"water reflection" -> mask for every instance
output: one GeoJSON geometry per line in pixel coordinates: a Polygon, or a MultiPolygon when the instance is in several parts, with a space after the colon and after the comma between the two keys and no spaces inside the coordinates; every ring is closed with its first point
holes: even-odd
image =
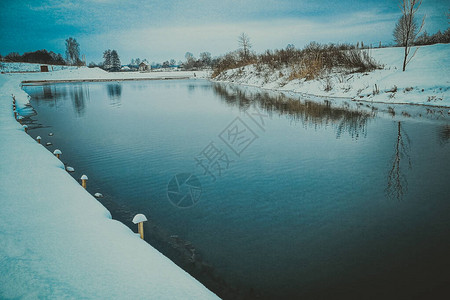
{"type": "Polygon", "coordinates": [[[107,84],[107,91],[109,98],[111,101],[111,105],[114,106],[120,106],[121,102],[122,89],[122,85],[118,83],[114,83],[116,84],[107,84]]]}
{"type": "Polygon", "coordinates": [[[410,140],[407,134],[403,128],[400,120],[397,125],[397,139],[395,144],[394,151],[392,166],[388,174],[388,178],[386,190],[386,194],[388,198],[393,199],[402,200],[404,195],[408,189],[408,183],[407,179],[405,175],[402,171],[402,160],[406,160],[408,167],[411,168],[410,149],[410,140]]]}
{"type": "Polygon", "coordinates": [[[211,84],[208,83],[204,84],[196,82],[197,83],[188,84],[188,91],[191,92],[195,91],[196,89],[200,89],[206,91],[210,90],[211,88],[211,84]]]}
{"type": "MultiPolygon", "coordinates": [[[[156,248],[224,299],[253,299],[270,298],[295,299],[306,294],[303,298],[317,298],[338,286],[358,287],[348,298],[362,293],[368,281],[384,291],[403,285],[397,279],[419,282],[424,277],[424,286],[430,286],[430,272],[410,272],[425,268],[402,268],[403,264],[416,265],[416,253],[431,258],[430,268],[438,270],[447,257],[429,251],[430,241],[423,237],[433,236],[448,249],[449,242],[441,238],[450,236],[442,212],[449,212],[447,182],[449,168],[429,173],[430,178],[419,187],[424,171],[436,169],[449,159],[447,148],[432,147],[440,140],[448,146],[449,128],[442,121],[422,123],[411,119],[425,118],[424,107],[392,105],[391,114],[385,105],[378,105],[375,113],[372,103],[337,105],[333,100],[316,102],[293,99],[285,95],[249,88],[215,85],[199,81],[180,81],[124,82],[117,88],[115,82],[83,84],[84,93],[74,84],[56,84],[56,90],[68,89],[66,99],[51,100],[64,107],[56,114],[48,103],[38,108],[40,121],[51,125],[56,134],[50,139],[55,146],[66,151],[64,159],[77,169],[73,175],[76,180],[85,172],[93,179],[89,189],[106,195],[101,200],[114,217],[134,229],[131,219],[138,211],[152,217],[145,225],[146,239],[156,248]],[[178,170],[189,171],[192,158],[205,144],[190,147],[190,130],[200,129],[191,136],[206,141],[216,136],[221,125],[229,122],[238,109],[256,108],[265,114],[275,115],[259,147],[252,148],[253,153],[234,166],[233,173],[208,189],[209,196],[192,210],[177,210],[168,202],[165,193],[169,175],[178,170]],[[430,132],[433,144],[423,154],[417,146],[410,149],[406,130],[417,145],[429,142],[430,132]],[[111,118],[111,98],[136,99],[123,102],[120,113],[116,110],[111,118]],[[84,119],[76,119],[71,103],[87,106],[84,119]],[[396,209],[392,209],[396,201],[376,201],[385,198],[387,192],[393,198],[406,200],[396,209]],[[109,144],[111,130],[116,124],[122,138],[109,144]],[[125,172],[131,176],[127,182],[119,181],[115,175],[125,172]],[[401,264],[394,266],[387,256],[393,259],[401,258],[401,264]],[[414,158],[414,169],[409,172],[410,156],[414,158]],[[381,275],[366,276],[369,268],[381,275]],[[350,136],[365,138],[357,142],[350,141],[350,136]],[[321,274],[343,274],[336,279],[321,274]],[[310,126],[319,129],[304,131],[301,126],[310,126]],[[196,98],[188,104],[177,99],[196,98]],[[414,225],[429,223],[429,232],[422,226],[414,225]],[[89,102],[89,90],[96,101],[89,102]],[[392,249],[386,241],[396,241],[392,249]],[[389,117],[397,110],[394,121],[389,117]],[[136,126],[145,120],[147,126],[136,126]],[[79,126],[93,129],[85,132],[79,126]],[[410,273],[419,276],[410,280],[410,273]],[[149,93],[155,96],[147,102],[149,93]],[[99,153],[99,141],[104,145],[99,153]],[[431,191],[432,199],[425,198],[431,191]]],[[[33,87],[35,96],[42,98],[43,88],[33,87]]],[[[46,136],[50,130],[38,129],[32,134],[46,136]]],[[[437,118],[438,114],[430,111],[428,119],[437,118]]]]}
{"type": "Polygon", "coordinates": [[[86,102],[89,98],[89,88],[84,89],[83,85],[76,85],[71,90],[69,94],[70,98],[71,98],[74,109],[78,116],[83,116],[85,113],[86,106],[86,102]]]}
{"type": "Polygon", "coordinates": [[[342,133],[346,132],[353,138],[365,137],[367,133],[367,124],[369,120],[375,117],[375,113],[371,110],[367,111],[358,109],[349,109],[348,104],[344,107],[334,107],[331,102],[325,100],[323,104],[312,101],[302,101],[290,98],[283,94],[279,93],[271,93],[264,91],[256,91],[250,94],[248,91],[235,86],[219,84],[214,84],[214,91],[221,96],[228,105],[237,106],[242,110],[247,110],[250,106],[254,105],[270,114],[274,112],[286,116],[293,121],[297,122],[301,122],[304,126],[323,127],[330,125],[336,129],[336,138],[340,138],[342,133]]]}
{"type": "Polygon", "coordinates": [[[34,86],[32,87],[38,91],[33,93],[33,99],[37,101],[39,104],[39,101],[45,100],[46,101],[50,101],[54,102],[56,98],[63,98],[67,96],[67,91],[65,87],[64,88],[60,88],[55,85],[42,85],[40,86],[34,86]],[[41,90],[41,92],[39,91],[38,90],[41,90]]]}
{"type": "Polygon", "coordinates": [[[53,96],[52,91],[52,87],[50,86],[43,86],[43,98],[46,99],[51,99],[53,96]]]}
{"type": "Polygon", "coordinates": [[[447,125],[447,124],[440,127],[438,134],[439,141],[441,145],[444,145],[448,143],[450,139],[450,125],[447,125]]]}

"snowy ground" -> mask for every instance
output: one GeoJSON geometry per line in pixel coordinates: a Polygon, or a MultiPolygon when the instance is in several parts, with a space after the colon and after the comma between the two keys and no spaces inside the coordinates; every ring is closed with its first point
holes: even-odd
{"type": "MultiPolygon", "coordinates": [[[[173,73],[155,75],[151,73],[140,74],[126,73],[109,74],[98,69],[81,68],[47,73],[17,74],[0,74],[0,299],[6,299],[212,299],[217,299],[215,295],[121,223],[111,219],[110,212],[80,186],[64,169],[63,163],[26,133],[18,122],[14,119],[11,94],[15,95],[18,105],[18,112],[24,116],[29,110],[27,94],[19,88],[22,80],[86,79],[103,77],[111,79],[120,79],[146,76],[173,77],[173,73]]],[[[177,76],[190,76],[185,72],[176,72],[177,76]]]]}
{"type": "MultiPolygon", "coordinates": [[[[41,65],[45,65],[47,64],[25,63],[16,63],[0,62],[0,72],[40,72],[40,67],[41,65]]],[[[57,71],[69,69],[75,69],[78,67],[72,66],[54,65],[50,65],[49,67],[49,71],[57,71]]]]}
{"type": "Polygon", "coordinates": [[[341,97],[350,98],[356,100],[375,102],[394,103],[419,104],[450,107],[450,44],[438,44],[436,45],[419,47],[415,57],[411,61],[406,71],[402,73],[403,48],[387,48],[370,50],[370,54],[377,62],[384,65],[383,69],[367,73],[359,73],[345,74],[341,72],[337,72],[330,74],[323,74],[320,79],[308,81],[302,80],[287,80],[291,71],[287,68],[280,71],[272,72],[268,75],[264,72],[257,72],[254,64],[243,68],[229,70],[219,75],[215,80],[261,87],[267,89],[294,92],[334,98],[341,97]],[[331,86],[331,90],[326,91],[326,85],[331,86]]]}

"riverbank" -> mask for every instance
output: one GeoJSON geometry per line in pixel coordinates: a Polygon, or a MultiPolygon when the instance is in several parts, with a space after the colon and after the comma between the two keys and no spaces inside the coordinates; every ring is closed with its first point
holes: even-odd
{"type": "Polygon", "coordinates": [[[403,48],[386,48],[369,50],[369,54],[383,67],[382,69],[364,73],[347,73],[341,70],[335,70],[327,74],[322,74],[319,78],[312,80],[298,79],[288,80],[292,70],[287,67],[279,71],[273,71],[268,68],[260,70],[254,65],[250,65],[240,68],[224,71],[213,80],[218,81],[258,87],[271,90],[292,92],[329,98],[345,98],[355,101],[376,102],[390,104],[413,104],[444,107],[450,107],[450,44],[439,44],[435,45],[418,47],[418,51],[407,67],[406,71],[402,73],[403,48]]]}
{"type": "MultiPolygon", "coordinates": [[[[109,299],[218,299],[215,295],[121,223],[112,219],[108,210],[104,207],[65,171],[63,163],[25,132],[21,125],[14,118],[12,106],[12,94],[16,98],[18,114],[25,115],[30,112],[27,94],[19,87],[22,80],[34,81],[82,80],[104,78],[108,80],[116,80],[136,78],[163,78],[169,74],[161,73],[107,73],[98,69],[81,68],[48,73],[0,74],[0,258],[0,298],[109,299]]],[[[171,72],[169,76],[192,77],[194,72],[171,72]]],[[[202,72],[196,72],[197,77],[204,76],[202,72]]]]}

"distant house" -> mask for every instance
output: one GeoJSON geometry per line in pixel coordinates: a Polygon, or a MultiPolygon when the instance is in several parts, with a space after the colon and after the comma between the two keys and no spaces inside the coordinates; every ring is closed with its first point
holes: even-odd
{"type": "Polygon", "coordinates": [[[141,62],[139,65],[139,71],[144,72],[148,71],[150,70],[149,65],[148,66],[145,62],[141,62]]]}

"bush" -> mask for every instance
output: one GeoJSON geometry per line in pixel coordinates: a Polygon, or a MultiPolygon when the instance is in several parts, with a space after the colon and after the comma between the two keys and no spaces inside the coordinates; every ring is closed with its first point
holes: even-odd
{"type": "Polygon", "coordinates": [[[335,68],[345,69],[351,72],[365,72],[380,68],[380,66],[371,58],[366,50],[356,49],[354,46],[346,44],[337,44],[321,45],[313,41],[302,50],[296,49],[292,46],[279,50],[267,50],[263,53],[259,55],[253,55],[247,59],[243,59],[239,52],[231,52],[221,57],[215,66],[212,77],[214,78],[226,70],[238,68],[248,65],[255,64],[256,71],[260,72],[265,69],[271,70],[272,72],[287,67],[291,69],[289,80],[300,79],[312,80],[318,77],[325,71],[331,71],[335,68]]]}

